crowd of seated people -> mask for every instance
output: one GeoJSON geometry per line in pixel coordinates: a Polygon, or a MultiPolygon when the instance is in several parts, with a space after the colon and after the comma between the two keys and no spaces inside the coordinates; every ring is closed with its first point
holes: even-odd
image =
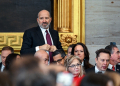
{"type": "Polygon", "coordinates": [[[1,53],[1,58],[2,62],[0,64],[0,86],[120,86],[120,66],[116,63],[119,63],[120,53],[119,49],[114,45],[109,45],[104,48],[96,50],[96,52],[95,65],[90,64],[89,59],[90,59],[89,54],[89,52],[86,45],[82,43],[75,43],[77,44],[70,45],[68,48],[67,53],[66,53],[61,49],[59,49],[55,50],[52,54],[53,61],[51,64],[49,61],[49,53],[46,52],[46,50],[39,50],[33,55],[22,55],[15,53],[14,54],[14,49],[12,47],[8,46],[3,47],[1,53]]]}

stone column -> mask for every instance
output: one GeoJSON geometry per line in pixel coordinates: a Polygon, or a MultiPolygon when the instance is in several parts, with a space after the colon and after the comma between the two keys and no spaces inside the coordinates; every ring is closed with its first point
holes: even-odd
{"type": "Polygon", "coordinates": [[[57,19],[58,23],[58,27],[57,30],[60,32],[71,32],[71,26],[70,22],[71,16],[70,17],[71,9],[71,0],[58,0],[58,21],[57,19]]]}

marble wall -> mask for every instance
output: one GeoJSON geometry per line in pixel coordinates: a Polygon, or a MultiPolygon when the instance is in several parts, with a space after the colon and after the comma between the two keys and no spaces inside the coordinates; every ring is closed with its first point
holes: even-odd
{"type": "Polygon", "coordinates": [[[110,42],[116,42],[117,45],[120,50],[120,0],[86,0],[85,7],[85,13],[86,11],[85,15],[86,17],[85,21],[86,25],[85,23],[86,33],[86,44],[89,50],[90,54],[90,63],[95,64],[95,51],[101,48],[104,48],[105,46],[110,44],[110,42]]]}

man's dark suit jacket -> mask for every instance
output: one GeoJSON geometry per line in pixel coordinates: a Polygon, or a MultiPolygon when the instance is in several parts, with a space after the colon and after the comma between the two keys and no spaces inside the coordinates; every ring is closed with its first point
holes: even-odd
{"type": "MultiPolygon", "coordinates": [[[[85,71],[86,73],[87,74],[88,73],[92,73],[90,72],[95,73],[95,66],[91,68],[90,68],[85,71]]],[[[107,68],[106,72],[107,71],[113,71],[107,68]]]]}
{"type": "Polygon", "coordinates": [[[0,70],[1,72],[2,63],[1,61],[0,64],[0,70]]]}
{"type": "Polygon", "coordinates": [[[120,65],[116,65],[116,72],[120,73],[120,65]]]}
{"type": "MultiPolygon", "coordinates": [[[[36,46],[40,46],[45,44],[44,38],[41,30],[39,26],[37,27],[36,27],[29,29],[25,31],[23,37],[23,41],[20,53],[23,55],[24,54],[34,54],[36,52],[35,48],[36,46]]],[[[61,42],[60,44],[58,32],[52,29],[49,29],[49,31],[53,41],[53,43],[56,47],[58,49],[62,49],[61,42]]]]}

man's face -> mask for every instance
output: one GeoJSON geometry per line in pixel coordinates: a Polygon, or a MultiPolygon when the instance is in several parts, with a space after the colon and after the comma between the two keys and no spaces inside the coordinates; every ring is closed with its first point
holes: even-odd
{"type": "Polygon", "coordinates": [[[105,53],[103,53],[101,52],[98,58],[95,58],[97,68],[101,71],[105,71],[108,67],[110,59],[110,58],[109,54],[105,53]]]}
{"type": "Polygon", "coordinates": [[[113,49],[113,53],[111,54],[111,58],[110,59],[114,61],[116,65],[119,61],[120,55],[119,49],[115,47],[113,49]]]}
{"type": "Polygon", "coordinates": [[[3,50],[1,53],[1,57],[2,63],[5,67],[5,61],[7,56],[12,53],[10,50],[3,50]]]}
{"type": "Polygon", "coordinates": [[[119,52],[119,56],[118,63],[120,63],[120,50],[119,52]]]}
{"type": "Polygon", "coordinates": [[[38,23],[41,28],[48,29],[51,21],[51,18],[49,12],[45,10],[43,10],[39,12],[37,20],[38,23]]]}
{"type": "Polygon", "coordinates": [[[64,66],[64,60],[61,56],[61,54],[57,54],[59,55],[53,56],[54,63],[55,62],[58,64],[56,65],[60,65],[64,66]]]}
{"type": "Polygon", "coordinates": [[[70,46],[68,49],[67,56],[70,56],[71,54],[72,48],[70,46]]]}

